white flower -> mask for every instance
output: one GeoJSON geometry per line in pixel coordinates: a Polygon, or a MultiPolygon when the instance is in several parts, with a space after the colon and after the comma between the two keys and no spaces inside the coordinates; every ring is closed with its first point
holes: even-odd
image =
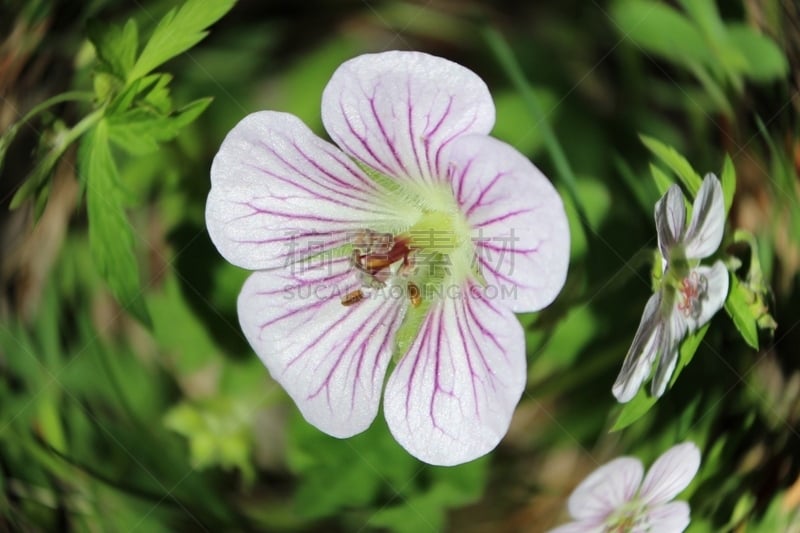
{"type": "Polygon", "coordinates": [[[695,331],[707,322],[723,305],[727,296],[729,282],[728,273],[723,263],[718,260],[711,267],[699,265],[700,260],[710,256],[719,248],[723,234],[725,220],[723,195],[720,182],[715,175],[707,173],[694,201],[691,221],[687,229],[685,225],[686,212],[683,195],[678,185],[672,185],[664,196],[655,205],[655,217],[659,247],[662,257],[662,276],[660,288],[648,300],[639,326],[612,391],[618,401],[623,403],[631,400],[650,373],[653,363],[658,359],[655,374],[651,383],[651,393],[658,398],[664,393],[677,362],[680,343],[686,335],[695,331]]]}
{"type": "Polygon", "coordinates": [[[396,364],[387,383],[382,405],[390,429],[397,441],[420,460],[446,466],[472,460],[492,450],[505,434],[526,382],[525,336],[513,313],[542,309],[554,299],[565,282],[569,253],[569,233],[562,201],[548,180],[519,151],[489,136],[496,112],[486,84],[471,71],[447,60],[416,52],[388,52],[361,56],[344,63],[335,71],[322,96],[322,120],[336,146],[317,137],[295,116],[268,110],[245,117],[228,135],[213,162],[206,218],[209,234],[221,254],[235,265],[255,271],[244,285],[238,301],[239,320],[246,337],[273,377],[284,387],[309,422],[334,437],[348,437],[366,430],[378,412],[385,376],[394,357],[396,364]]]}
{"type": "Polygon", "coordinates": [[[681,533],[690,524],[690,507],[685,501],[671,501],[687,487],[697,472],[700,464],[700,454],[698,448],[690,441],[672,447],[657,459],[642,482],[643,466],[638,459],[627,457],[618,458],[598,468],[575,489],[568,500],[568,511],[575,521],[553,529],[549,533],[681,533]]]}

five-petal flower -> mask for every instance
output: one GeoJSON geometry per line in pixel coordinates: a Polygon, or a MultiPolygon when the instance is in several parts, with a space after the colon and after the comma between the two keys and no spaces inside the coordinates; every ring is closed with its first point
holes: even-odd
{"type": "Polygon", "coordinates": [[[686,502],[672,500],[687,487],[697,472],[700,464],[700,452],[693,443],[687,442],[672,447],[659,457],[651,467],[643,481],[643,465],[637,458],[621,457],[603,465],[590,474],[572,493],[568,501],[568,511],[575,521],[553,529],[549,533],[584,533],[623,532],[680,533],[690,524],[690,508],[686,502]]]}
{"type": "Polygon", "coordinates": [[[520,152],[488,135],[494,123],[494,105],[485,83],[471,71],[447,60],[416,52],[389,52],[352,58],[337,69],[322,95],[322,120],[336,146],[317,137],[295,116],[266,110],[246,117],[228,134],[213,162],[206,218],[209,234],[222,255],[234,264],[254,271],[239,295],[238,314],[245,335],[274,378],[286,389],[308,421],[333,436],[347,437],[365,430],[377,415],[385,374],[394,358],[397,363],[386,386],[383,408],[391,433],[410,453],[431,464],[450,465],[472,460],[492,450],[504,435],[526,382],[524,333],[513,313],[541,309],[553,300],[565,282],[569,251],[568,227],[561,199],[548,180],[520,152]]]}
{"type": "Polygon", "coordinates": [[[655,219],[662,262],[662,276],[660,288],[648,300],[639,326],[612,391],[619,402],[627,402],[631,400],[650,373],[653,363],[659,358],[651,384],[651,393],[659,398],[665,391],[678,359],[678,348],[684,337],[704,325],[723,305],[727,295],[729,282],[727,269],[719,259],[711,267],[699,265],[700,260],[710,256],[719,248],[723,235],[725,219],[723,194],[720,182],[715,175],[707,173],[695,198],[690,225],[685,227],[686,211],[683,194],[678,185],[672,185],[655,206],[655,219]]]}

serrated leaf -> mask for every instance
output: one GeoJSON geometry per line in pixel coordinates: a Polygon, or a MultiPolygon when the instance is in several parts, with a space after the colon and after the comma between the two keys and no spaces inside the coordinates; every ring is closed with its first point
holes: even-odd
{"type": "Polygon", "coordinates": [[[138,319],[149,326],[150,320],[140,289],[138,264],[134,252],[134,235],[125,214],[122,193],[119,187],[118,171],[113,159],[109,142],[108,123],[102,119],[82,140],[78,164],[86,184],[87,207],[90,249],[96,266],[119,303],[138,319]]]}
{"type": "Polygon", "coordinates": [[[122,80],[126,79],[128,73],[134,65],[138,48],[138,30],[135,20],[129,19],[123,27],[111,25],[95,20],[89,23],[87,29],[89,38],[95,48],[97,56],[108,71],[122,80]]]}
{"type": "Polygon", "coordinates": [[[729,45],[745,60],[741,72],[751,79],[761,82],[768,82],[782,78],[786,75],[789,69],[788,61],[779,46],[767,36],[759,34],[751,28],[743,24],[730,24],[728,28],[727,36],[729,45]]]}
{"type": "Polygon", "coordinates": [[[109,105],[107,109],[107,115],[111,116],[129,109],[138,95],[149,89],[152,90],[153,85],[160,83],[163,78],[169,76],[166,74],[152,74],[136,80],[128,85],[124,90],[119,93],[109,105]]]}
{"type": "Polygon", "coordinates": [[[697,64],[708,66],[713,64],[714,58],[709,49],[708,45],[698,27],[678,11],[667,5],[650,1],[630,0],[617,2],[611,10],[613,22],[624,38],[632,41],[646,52],[655,54],[682,66],[687,67],[697,64]]]}
{"type": "Polygon", "coordinates": [[[179,130],[188,125],[198,118],[209,105],[213,101],[213,97],[205,97],[193,101],[179,109],[171,118],[173,126],[179,130]]]}
{"type": "Polygon", "coordinates": [[[110,139],[122,149],[133,155],[143,155],[157,150],[159,143],[171,140],[177,136],[182,128],[196,119],[211,102],[211,98],[197,99],[170,116],[165,116],[146,109],[136,108],[120,114],[109,117],[108,122],[110,139]]]}
{"type": "Polygon", "coordinates": [[[661,142],[654,138],[643,135],[639,137],[649,150],[666,164],[678,177],[688,189],[692,196],[695,196],[700,187],[702,180],[700,176],[683,156],[673,148],[661,142]]]}
{"type": "Polygon", "coordinates": [[[138,108],[108,118],[108,128],[109,138],[120,148],[133,155],[143,155],[157,150],[159,143],[171,139],[177,134],[177,130],[171,127],[169,118],[138,108]]]}
{"type": "MultiPolygon", "coordinates": [[[[622,407],[610,431],[611,432],[619,431],[631,425],[648,412],[659,399],[649,394],[647,387],[641,387],[634,398],[622,407]]],[[[703,339],[710,324],[706,324],[698,330],[685,338],[680,347],[678,362],[671,378],[668,390],[673,386],[681,372],[690,362],[693,358],[703,339]]]]}
{"type": "Polygon", "coordinates": [[[735,275],[731,275],[731,288],[725,303],[725,309],[729,316],[747,344],[757,351],[759,346],[757,327],[757,317],[754,316],[750,305],[753,299],[747,288],[743,285],[735,275]]]}
{"type": "Polygon", "coordinates": [[[169,84],[173,77],[169,74],[161,74],[158,78],[156,83],[144,97],[144,102],[158,111],[164,114],[169,113],[172,108],[172,101],[170,95],[169,84]]]}
{"type": "Polygon", "coordinates": [[[206,29],[224,15],[233,7],[235,0],[217,0],[213,1],[197,0],[189,0],[179,8],[170,10],[161,20],[158,24],[132,69],[128,74],[127,81],[131,81],[143,76],[173,57],[191,48],[207,35],[206,29]]]}
{"type": "Polygon", "coordinates": [[[736,170],[730,157],[726,154],[723,165],[723,169],[721,175],[721,182],[724,199],[725,212],[726,216],[730,209],[736,190],[736,170]]]}

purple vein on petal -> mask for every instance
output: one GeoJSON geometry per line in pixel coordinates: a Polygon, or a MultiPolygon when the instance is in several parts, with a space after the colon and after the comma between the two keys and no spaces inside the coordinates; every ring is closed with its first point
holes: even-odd
{"type": "MultiPolygon", "coordinates": [[[[442,150],[451,142],[455,139],[461,136],[466,132],[470,130],[477,120],[477,116],[473,116],[471,121],[460,130],[444,140],[437,148],[434,160],[436,173],[435,171],[434,175],[439,176],[444,176],[440,169],[440,158],[442,150]]],[[[446,114],[449,113],[449,106],[446,112],[446,114]]]]}
{"type": "Polygon", "coordinates": [[[492,375],[485,362],[485,359],[479,345],[470,328],[464,326],[460,313],[455,312],[456,327],[457,327],[466,359],[467,366],[469,370],[472,391],[474,402],[475,414],[478,420],[481,418],[480,414],[476,380],[477,376],[473,367],[472,357],[470,355],[470,351],[467,340],[469,333],[469,338],[472,342],[473,346],[478,350],[481,360],[487,370],[487,375],[492,375]]]}
{"type": "MultiPolygon", "coordinates": [[[[357,386],[361,378],[363,365],[368,354],[369,343],[376,338],[381,338],[380,345],[369,350],[369,354],[374,355],[370,377],[374,380],[381,361],[379,355],[383,353],[389,353],[388,348],[393,339],[391,335],[377,335],[378,330],[386,324],[395,323],[401,310],[401,305],[388,304],[383,306],[383,314],[379,316],[372,316],[368,322],[362,322],[348,337],[347,343],[343,347],[335,346],[338,351],[335,361],[318,387],[305,398],[309,400],[316,398],[324,389],[328,405],[331,406],[330,391],[330,381],[345,361],[349,363],[347,370],[347,376],[354,370],[353,383],[350,401],[351,408],[356,405],[357,386]],[[351,348],[358,343],[358,348],[351,352],[351,348]],[[367,324],[371,324],[371,329],[367,330],[367,324]]],[[[309,344],[314,345],[319,343],[326,337],[335,332],[340,323],[347,319],[356,309],[351,307],[344,316],[309,344]]],[[[289,364],[292,364],[300,359],[302,354],[289,364]]],[[[324,360],[318,363],[323,364],[324,360]]]]}
{"type": "Polygon", "coordinates": [[[532,212],[534,210],[529,208],[520,209],[509,212],[504,213],[495,217],[476,223],[471,224],[474,227],[482,227],[500,222],[504,222],[510,218],[524,214],[532,212]]]}
{"type": "MultiPolygon", "coordinates": [[[[455,194],[458,204],[463,207],[465,202],[463,197],[464,193],[463,189],[466,181],[466,176],[473,165],[474,159],[470,158],[466,163],[460,170],[457,181],[458,183],[457,190],[455,194]]],[[[451,178],[452,182],[457,180],[452,180],[452,176],[451,178]]]]}
{"type": "Polygon", "coordinates": [[[295,213],[297,212],[285,212],[278,210],[263,208],[265,207],[254,206],[248,203],[243,204],[255,211],[252,215],[263,214],[286,218],[292,220],[298,220],[326,223],[342,223],[354,226],[353,229],[364,222],[358,219],[353,219],[326,217],[318,215],[295,213]]]}
{"type": "Polygon", "coordinates": [[[507,275],[501,273],[497,270],[491,265],[482,258],[479,258],[479,261],[483,267],[484,267],[494,275],[497,279],[497,280],[505,282],[511,285],[515,285],[524,288],[532,288],[532,285],[524,284],[519,281],[512,278],[507,275]]]}
{"type": "MultiPolygon", "coordinates": [[[[407,414],[411,408],[409,404],[412,396],[411,392],[414,387],[414,383],[420,363],[424,356],[423,352],[426,348],[432,329],[430,325],[430,321],[433,320],[434,309],[431,309],[422,327],[422,336],[420,337],[419,350],[414,356],[412,364],[412,368],[406,385],[407,395],[406,393],[405,409],[407,414]]],[[[404,357],[409,357],[410,353],[404,357]]]]}
{"type": "MultiPolygon", "coordinates": [[[[335,204],[345,207],[349,210],[356,210],[368,212],[374,212],[374,209],[365,208],[364,206],[357,206],[350,202],[344,201],[335,197],[345,197],[369,205],[370,199],[363,196],[352,195],[326,185],[320,184],[307,176],[304,176],[316,185],[336,196],[321,196],[319,191],[311,189],[300,184],[296,181],[258,166],[246,164],[249,167],[291,187],[307,193],[312,198],[323,198],[335,204]]],[[[300,198],[309,198],[307,197],[297,196],[300,198]]],[[[284,196],[287,199],[292,196],[284,196]]],[[[279,197],[272,197],[278,200],[279,197]]]]}
{"type": "Polygon", "coordinates": [[[407,80],[406,87],[406,95],[408,104],[407,109],[407,116],[409,140],[418,172],[420,177],[421,178],[427,181],[426,173],[423,171],[417,148],[417,143],[414,134],[413,107],[410,80],[407,80]]]}
{"type": "Polygon", "coordinates": [[[532,253],[537,253],[539,250],[539,246],[531,248],[519,248],[515,246],[511,249],[505,246],[498,246],[485,239],[475,239],[475,245],[484,248],[501,253],[510,253],[524,255],[528,255],[532,253]]]}
{"type": "Polygon", "coordinates": [[[480,192],[477,198],[467,210],[466,215],[468,217],[473,213],[475,209],[487,205],[483,203],[483,199],[498,182],[501,178],[510,174],[506,171],[507,172],[498,172],[492,179],[480,192]]]}
{"type": "MultiPolygon", "coordinates": [[[[331,193],[335,196],[341,196],[363,202],[369,202],[369,196],[365,196],[363,191],[344,181],[319,166],[318,163],[307,155],[292,141],[292,145],[299,154],[325,175],[334,180],[336,184],[326,182],[308,175],[304,170],[298,168],[280,154],[272,147],[262,142],[259,143],[261,147],[271,154],[274,158],[282,163],[285,167],[309,180],[313,184],[331,193]],[[353,194],[349,191],[356,191],[362,194],[353,194]]],[[[246,165],[272,177],[290,186],[307,192],[313,196],[319,196],[319,193],[302,186],[295,181],[275,173],[267,169],[254,165],[246,165]]],[[[334,198],[326,197],[332,200],[334,198]]]]}
{"type": "Polygon", "coordinates": [[[373,96],[368,99],[371,111],[380,132],[393,157],[405,175],[409,174],[397,150],[395,140],[390,138],[377,110],[375,106],[375,97],[373,92],[373,96]]]}
{"type": "MultiPolygon", "coordinates": [[[[392,174],[393,170],[379,157],[375,153],[370,146],[367,137],[360,135],[353,126],[344,108],[344,104],[340,100],[339,104],[342,115],[350,133],[357,139],[375,163],[381,166],[381,169],[375,169],[379,170],[385,174],[392,174]]],[[[337,141],[344,148],[352,154],[356,154],[358,150],[344,142],[343,138],[337,141]]],[[[358,159],[364,160],[365,158],[362,157],[358,159]]]]}
{"type": "Polygon", "coordinates": [[[452,396],[452,391],[445,390],[440,384],[440,368],[442,361],[441,355],[445,350],[442,349],[442,337],[445,333],[444,322],[444,311],[443,306],[439,306],[436,318],[438,323],[435,327],[436,333],[436,351],[431,353],[430,347],[427,351],[429,357],[433,357],[434,363],[434,384],[429,405],[429,414],[435,428],[443,433],[448,434],[438,424],[436,418],[435,407],[436,399],[440,393],[450,396],[452,396]]]}
{"type": "MultiPolygon", "coordinates": [[[[312,180],[319,184],[332,192],[351,198],[364,200],[363,194],[365,191],[356,187],[340,178],[321,165],[309,155],[304,152],[299,146],[293,144],[298,153],[310,164],[318,171],[336,184],[336,186],[325,184],[317,180],[312,180]],[[363,195],[358,196],[345,193],[342,189],[357,191],[363,195]]],[[[361,184],[368,187],[373,192],[377,192],[374,186],[374,182],[364,180],[355,172],[336,158],[332,157],[339,163],[353,176],[359,178],[361,184]]]]}

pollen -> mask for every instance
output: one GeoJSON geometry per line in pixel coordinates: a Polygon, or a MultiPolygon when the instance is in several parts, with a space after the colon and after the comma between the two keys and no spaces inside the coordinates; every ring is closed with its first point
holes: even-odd
{"type": "Polygon", "coordinates": [[[696,319],[700,316],[702,309],[702,300],[707,299],[708,286],[708,282],[707,278],[696,271],[692,271],[690,275],[684,278],[679,285],[679,291],[681,300],[678,304],[678,310],[682,312],[684,316],[696,319]]]}

